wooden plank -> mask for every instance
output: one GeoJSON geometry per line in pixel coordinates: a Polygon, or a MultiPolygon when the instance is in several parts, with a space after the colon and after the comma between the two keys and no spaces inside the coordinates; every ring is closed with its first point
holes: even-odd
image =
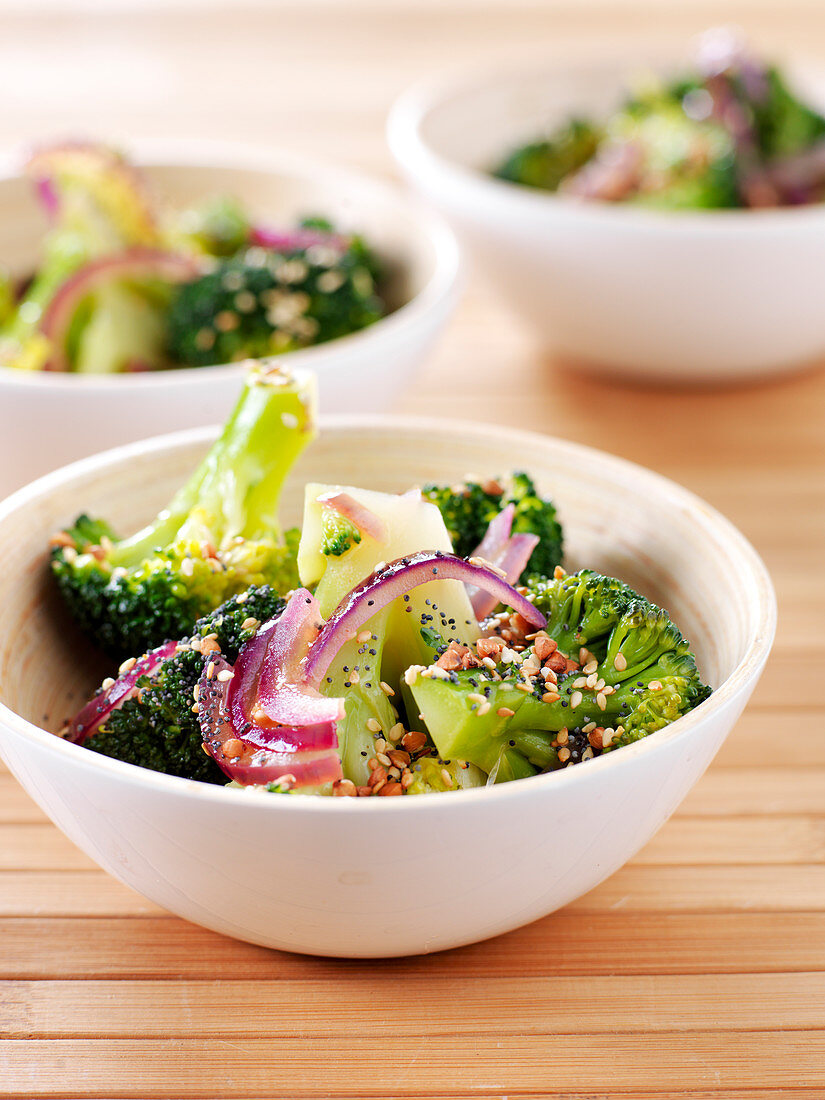
{"type": "Polygon", "coordinates": [[[717,769],[712,767],[685,798],[677,812],[682,815],[720,816],[735,815],[772,815],[825,814],[825,767],[810,767],[805,769],[781,767],[767,768],[733,768],[717,769]]]}
{"type": "MultiPolygon", "coordinates": [[[[802,864],[770,866],[690,866],[686,867],[626,866],[597,888],[570,904],[569,909],[582,912],[621,908],[643,911],[682,909],[692,911],[759,909],[776,912],[814,910],[825,906],[825,866],[802,864]]],[[[22,916],[33,914],[44,916],[153,916],[164,911],[100,871],[54,871],[0,872],[0,916],[22,916]]]]}
{"type": "Polygon", "coordinates": [[[450,997],[433,999],[431,977],[407,977],[402,984],[375,982],[375,969],[364,975],[349,974],[338,983],[326,980],[238,981],[56,981],[0,983],[0,1036],[7,1038],[191,1038],[205,1036],[242,1039],[250,1034],[250,1019],[253,1015],[255,1037],[343,1039],[352,1034],[379,1039],[403,1037],[517,1033],[528,1035],[702,1030],[711,1017],[717,1030],[825,1029],[825,976],[821,973],[709,975],[691,976],[595,977],[586,982],[568,977],[468,978],[458,973],[450,984],[450,997]]]}
{"type": "Polygon", "coordinates": [[[89,870],[97,868],[94,862],[79,849],[52,824],[16,824],[12,825],[0,825],[0,871],[89,870]]]}
{"type": "Polygon", "coordinates": [[[503,1033],[494,1044],[486,1037],[467,1036],[446,1044],[435,1042],[426,1034],[411,1038],[401,1047],[378,1058],[373,1038],[326,1039],[322,1050],[300,1040],[273,1038],[166,1040],[7,1040],[0,1050],[0,1096],[32,1098],[111,1096],[114,1079],[117,1097],[230,1098],[271,1095],[276,1074],[278,1095],[315,1096],[333,1091],[341,1096],[386,1097],[391,1090],[402,1096],[437,1091],[460,1097],[478,1091],[553,1088],[604,1088],[626,1093],[649,1085],[652,1079],[665,1080],[671,1089],[710,1088],[729,1095],[741,1089],[783,1085],[816,1086],[825,1081],[825,1031],[794,1031],[790,1032],[694,1032],[636,1035],[578,1035],[574,1043],[565,1035],[526,1036],[503,1033]]]}
{"type": "Polygon", "coordinates": [[[443,974],[448,985],[459,972],[464,977],[505,977],[528,969],[532,975],[621,975],[727,973],[825,972],[825,911],[784,913],[779,921],[773,912],[704,913],[626,912],[620,908],[609,912],[561,911],[501,937],[445,953],[379,962],[314,958],[270,950],[235,941],[171,917],[119,918],[7,918],[0,921],[0,979],[146,978],[277,980],[312,978],[336,982],[349,975],[382,975],[388,965],[397,979],[426,974],[435,984],[443,974]]]}
{"type": "Polygon", "coordinates": [[[813,766],[825,766],[825,736],[823,732],[823,711],[815,708],[800,708],[794,712],[790,723],[787,708],[749,707],[727,739],[713,762],[712,769],[735,767],[761,767],[775,769],[778,765],[803,769],[813,766]]]}
{"type": "Polygon", "coordinates": [[[18,916],[30,914],[46,916],[81,916],[157,915],[163,911],[102,871],[10,871],[0,873],[0,916],[18,916]]]}
{"type": "Polygon", "coordinates": [[[825,816],[751,816],[737,817],[699,817],[675,816],[664,827],[631,862],[638,864],[680,865],[702,863],[706,865],[822,863],[825,859],[825,816]]]}
{"type": "Polygon", "coordinates": [[[49,820],[26,793],[10,773],[4,771],[0,776],[0,823],[37,823],[49,820]]]}
{"type": "Polygon", "coordinates": [[[817,910],[825,907],[825,867],[821,865],[747,866],[704,866],[668,867],[631,865],[624,868],[589,893],[571,903],[568,908],[574,911],[616,909],[647,911],[655,910],[696,912],[759,909],[763,911],[785,912],[797,910],[817,910]]]}

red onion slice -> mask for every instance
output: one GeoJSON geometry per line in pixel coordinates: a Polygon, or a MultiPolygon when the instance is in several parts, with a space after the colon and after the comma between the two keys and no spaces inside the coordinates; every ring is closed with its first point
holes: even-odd
{"type": "Polygon", "coordinates": [[[243,785],[262,785],[290,776],[292,786],[316,786],[339,779],[342,774],[334,723],[297,729],[260,730],[246,723],[237,730],[231,718],[228,694],[238,675],[222,679],[221,675],[234,670],[221,656],[216,655],[207,662],[198,688],[199,720],[205,749],[229,778],[243,785]]]}
{"type": "Polygon", "coordinates": [[[520,613],[530,625],[538,629],[545,625],[546,619],[533,605],[490,568],[438,551],[423,551],[390,563],[357,586],[344,598],[323,627],[311,647],[304,665],[305,680],[315,684],[320,683],[340,648],[355,636],[369,619],[393,601],[418,586],[434,580],[456,580],[488,590],[500,602],[520,613]]]}
{"type": "MultiPolygon", "coordinates": [[[[540,541],[537,535],[526,533],[517,533],[508,539],[491,563],[503,572],[508,583],[515,584],[528,563],[533,552],[540,541]]],[[[468,586],[468,592],[473,609],[479,621],[489,616],[497,605],[498,601],[493,594],[473,586],[468,586]]]]}
{"type": "Polygon", "coordinates": [[[324,624],[316,600],[306,589],[297,589],[278,619],[274,621],[268,634],[265,653],[261,664],[255,706],[251,715],[256,725],[267,727],[278,725],[299,727],[340,720],[345,714],[343,698],[326,698],[315,689],[319,683],[306,676],[302,663],[324,624]]]}
{"type": "Polygon", "coordinates": [[[109,687],[101,691],[82,708],[69,724],[65,739],[80,744],[92,737],[110,714],[121,707],[133,694],[139,679],[143,676],[152,676],[164,661],[173,655],[178,644],[174,642],[167,642],[141,656],[130,668],[119,675],[109,687]]]}
{"type": "Polygon", "coordinates": [[[284,231],[262,226],[253,226],[250,231],[250,241],[254,245],[277,252],[287,252],[305,249],[315,246],[329,247],[341,252],[345,251],[349,243],[347,238],[337,234],[324,232],[318,229],[302,228],[284,231]]]}
{"type": "Polygon", "coordinates": [[[40,323],[40,331],[51,342],[51,354],[46,370],[65,371],[70,369],[65,350],[66,338],[74,313],[83,299],[100,287],[111,281],[154,278],[169,282],[182,282],[193,278],[199,273],[199,263],[193,258],[149,248],[135,247],[120,253],[97,258],[84,265],[67,278],[57,291],[46,308],[40,323]]]}

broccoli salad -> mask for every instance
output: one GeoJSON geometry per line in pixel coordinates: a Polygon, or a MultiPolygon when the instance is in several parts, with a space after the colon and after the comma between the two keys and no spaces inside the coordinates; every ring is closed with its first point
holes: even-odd
{"type": "Polygon", "coordinates": [[[492,172],[499,179],[584,199],[631,203],[666,209],[753,208],[817,203],[825,200],[825,117],[795,96],[779,69],[752,56],[729,30],[715,30],[701,39],[693,69],[669,81],[647,78],[614,114],[604,119],[572,118],[548,135],[512,151],[492,172]]]}
{"type": "Polygon", "coordinates": [[[209,453],[155,521],[133,536],[121,537],[102,519],[83,515],[51,539],[51,569],[67,609],[81,630],[112,662],[111,674],[60,734],[72,742],[131,764],[198,781],[274,793],[366,797],[448,792],[515,780],[585,762],[657,732],[708,697],[688,643],[667,614],[621,581],[586,568],[567,573],[563,566],[563,534],[555,506],[525,472],[437,485],[403,486],[397,494],[338,484],[306,483],[301,529],[284,529],[277,518],[284,480],[315,434],[315,379],[271,361],[252,365],[235,409],[209,453]]]}
{"type": "Polygon", "coordinates": [[[281,353],[328,341],[368,327],[387,311],[378,291],[382,273],[374,253],[360,237],[342,234],[321,217],[306,218],[295,226],[282,229],[258,224],[238,200],[217,196],[182,211],[169,211],[155,202],[140,172],[117,153],[101,145],[70,143],[38,150],[25,168],[50,224],[33,277],[22,281],[0,271],[0,365],[24,370],[105,374],[224,364],[281,353]]]}

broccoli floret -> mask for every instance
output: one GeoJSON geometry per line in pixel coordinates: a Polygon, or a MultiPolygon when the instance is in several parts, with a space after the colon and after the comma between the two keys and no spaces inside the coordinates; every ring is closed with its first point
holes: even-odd
{"type": "Polygon", "coordinates": [[[315,243],[282,251],[269,250],[256,246],[218,263],[212,271],[177,289],[167,316],[167,343],[171,360],[190,365],[210,365],[281,353],[328,341],[357,331],[377,321],[386,310],[376,291],[376,265],[373,257],[360,238],[345,239],[330,235],[328,243],[315,243]]]}
{"type": "Polygon", "coordinates": [[[522,653],[499,649],[495,666],[449,672],[434,665],[418,674],[411,686],[412,695],[441,757],[471,761],[500,782],[577,762],[582,758],[629,744],[669,724],[704,700],[711,692],[701,681],[689,645],[667,614],[618,580],[587,571],[554,579],[538,578],[530,585],[535,606],[547,616],[547,626],[522,653]],[[519,682],[531,684],[529,693],[516,686],[519,682]],[[543,666],[552,672],[547,680],[540,672],[543,666]]]}
{"type": "Polygon", "coordinates": [[[121,658],[151,648],[166,639],[185,636],[198,618],[248,586],[268,583],[284,592],[297,585],[296,555],[298,532],[281,534],[277,514],[282,485],[292,465],[314,435],[315,379],[302,373],[293,375],[271,366],[259,365],[248,374],[241,396],[222,433],[194,474],[152,524],[128,539],[118,539],[104,521],[83,516],[53,540],[52,569],[63,598],[79,626],[108,653],[121,658]]]}
{"type": "Polygon", "coordinates": [[[563,552],[563,532],[556,516],[556,508],[551,500],[540,496],[530,476],[523,472],[516,472],[508,479],[481,483],[469,480],[456,486],[425,485],[422,491],[425,498],[439,507],[450,535],[455,553],[463,557],[469,556],[480,543],[491,520],[510,503],[516,507],[511,532],[531,533],[539,537],[540,541],[533,553],[523,578],[529,573],[552,574],[555,566],[561,563],[563,552]]]}
{"type": "Polygon", "coordinates": [[[338,557],[347,552],[351,547],[360,543],[362,538],[361,532],[352,521],[331,510],[323,510],[323,540],[320,548],[323,555],[338,557]]]}
{"type": "Polygon", "coordinates": [[[557,190],[563,179],[579,169],[591,159],[596,152],[602,137],[601,129],[588,121],[573,120],[560,128],[547,139],[528,144],[515,150],[492,173],[500,179],[544,190],[553,191],[557,190]]]}
{"type": "Polygon", "coordinates": [[[231,257],[249,243],[251,227],[248,213],[236,199],[226,196],[218,196],[186,210],[178,217],[170,233],[170,244],[216,257],[231,257]]]}
{"type": "Polygon", "coordinates": [[[241,648],[254,634],[260,623],[279,616],[285,605],[284,601],[270,586],[261,586],[235,596],[196,623],[194,631],[153,674],[140,677],[135,686],[135,691],[84,744],[93,751],[152,770],[222,785],[227,778],[211,757],[203,752],[203,739],[197,715],[193,713],[194,689],[200,679],[206,657],[201,647],[204,639],[210,638],[233,663],[241,648]]]}

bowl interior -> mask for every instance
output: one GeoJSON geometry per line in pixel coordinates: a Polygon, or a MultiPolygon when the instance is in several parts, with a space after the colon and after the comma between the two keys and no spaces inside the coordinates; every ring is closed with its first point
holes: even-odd
{"type": "MultiPolygon", "coordinates": [[[[202,163],[178,163],[161,159],[143,161],[142,168],[158,201],[171,210],[179,210],[211,197],[223,195],[239,198],[249,209],[254,219],[275,227],[290,227],[299,217],[318,214],[329,217],[342,231],[361,233],[380,255],[386,273],[381,288],[390,309],[395,310],[409,301],[424,289],[436,269],[435,245],[429,234],[421,232],[420,221],[390,189],[334,169],[279,167],[267,168],[235,167],[202,163]]],[[[37,264],[46,222],[29,181],[17,176],[0,180],[0,261],[14,274],[25,278],[37,264]]]]}
{"type": "MultiPolygon", "coordinates": [[[[286,486],[283,513],[287,524],[299,521],[306,480],[358,485],[385,491],[402,490],[429,480],[452,482],[464,474],[495,475],[514,467],[532,470],[543,490],[554,495],[566,530],[568,569],[585,565],[622,577],[669,610],[693,642],[706,680],[718,688],[751,651],[760,629],[769,633],[771,613],[770,585],[752,548],[725,520],[680,487],[628,463],[551,438],[467,425],[429,425],[414,420],[360,420],[328,422],[286,486]]],[[[124,535],[150,519],[168,500],[204,452],[214,432],[200,429],[99,455],[43,479],[8,500],[0,514],[0,700],[14,712],[45,730],[56,731],[108,671],[90,652],[57,605],[47,567],[48,535],[83,511],[107,517],[124,535]]]]}

